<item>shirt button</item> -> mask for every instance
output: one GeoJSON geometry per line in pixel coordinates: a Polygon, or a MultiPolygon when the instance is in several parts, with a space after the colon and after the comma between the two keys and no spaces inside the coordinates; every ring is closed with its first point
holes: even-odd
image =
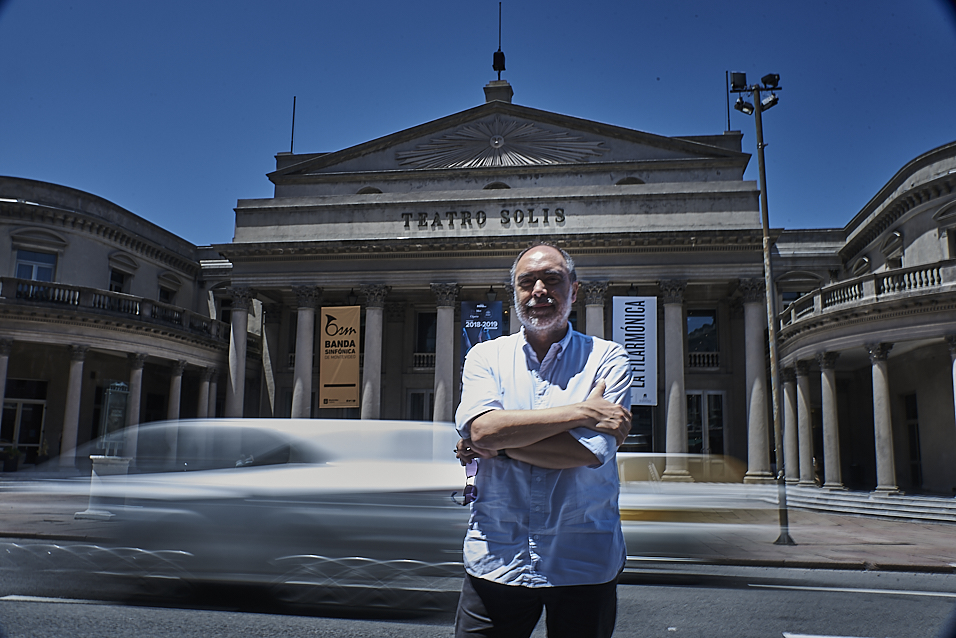
{"type": "Polygon", "coordinates": [[[542,481],[542,477],[539,476],[535,478],[535,481],[539,483],[542,481]]]}
{"type": "Polygon", "coordinates": [[[534,509],[535,512],[539,512],[541,510],[540,506],[535,506],[534,509]]]}

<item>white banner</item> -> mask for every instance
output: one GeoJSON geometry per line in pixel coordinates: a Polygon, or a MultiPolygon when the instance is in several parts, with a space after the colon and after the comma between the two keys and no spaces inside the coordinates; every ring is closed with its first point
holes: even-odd
{"type": "Polygon", "coordinates": [[[627,352],[632,374],[632,405],[657,406],[657,310],[656,297],[613,297],[613,340],[623,346],[627,352]]]}

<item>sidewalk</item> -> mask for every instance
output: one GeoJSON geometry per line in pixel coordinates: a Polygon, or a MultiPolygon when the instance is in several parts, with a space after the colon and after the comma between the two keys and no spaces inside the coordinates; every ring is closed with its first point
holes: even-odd
{"type": "MultiPolygon", "coordinates": [[[[901,521],[791,509],[789,513],[790,535],[795,542],[794,546],[774,545],[780,531],[777,509],[771,507],[763,509],[701,510],[671,526],[693,537],[694,542],[683,557],[711,564],[864,570],[906,571],[956,573],[956,524],[901,521]]],[[[0,539],[31,539],[95,543],[108,540],[112,531],[110,521],[74,520],[74,514],[87,509],[90,500],[84,493],[52,494],[24,490],[30,486],[18,480],[9,481],[0,476],[0,539]]],[[[629,553],[639,555],[642,548],[629,546],[629,553]]]]}

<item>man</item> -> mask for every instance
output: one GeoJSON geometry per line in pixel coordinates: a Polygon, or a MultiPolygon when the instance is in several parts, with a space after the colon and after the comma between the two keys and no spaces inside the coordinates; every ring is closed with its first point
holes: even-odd
{"type": "Polygon", "coordinates": [[[625,351],[620,345],[573,331],[568,320],[578,289],[573,260],[563,250],[541,243],[524,250],[513,264],[511,276],[515,291],[515,308],[523,329],[519,333],[475,345],[465,360],[461,403],[455,419],[462,438],[456,451],[463,464],[477,459],[476,494],[464,546],[466,574],[456,618],[456,636],[529,636],[546,608],[548,636],[611,636],[616,616],[616,582],[626,556],[618,509],[619,487],[615,454],[630,429],[630,373],[625,351]]]}

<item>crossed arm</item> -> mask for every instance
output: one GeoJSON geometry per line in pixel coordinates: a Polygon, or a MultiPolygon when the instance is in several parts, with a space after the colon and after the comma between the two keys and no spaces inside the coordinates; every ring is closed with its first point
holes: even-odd
{"type": "Polygon", "coordinates": [[[496,456],[501,449],[511,458],[549,469],[563,469],[597,464],[597,458],[568,432],[573,428],[584,427],[593,431],[614,436],[618,446],[622,443],[630,430],[632,416],[628,410],[617,404],[604,399],[605,381],[600,380],[585,401],[566,406],[535,410],[491,410],[476,417],[471,424],[471,438],[459,440],[456,455],[465,463],[474,458],[496,456]]]}

